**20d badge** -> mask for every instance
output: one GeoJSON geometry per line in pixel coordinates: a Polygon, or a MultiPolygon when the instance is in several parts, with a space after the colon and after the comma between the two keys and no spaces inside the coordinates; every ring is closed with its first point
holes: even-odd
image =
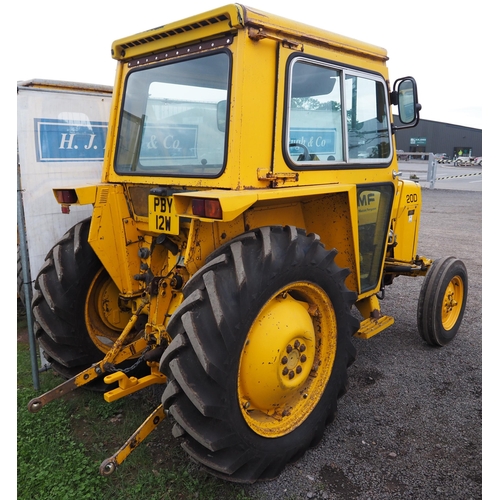
{"type": "Polygon", "coordinates": [[[179,218],[175,211],[173,200],[173,197],[169,197],[150,195],[148,200],[149,210],[149,230],[170,234],[179,234],[179,218]]]}

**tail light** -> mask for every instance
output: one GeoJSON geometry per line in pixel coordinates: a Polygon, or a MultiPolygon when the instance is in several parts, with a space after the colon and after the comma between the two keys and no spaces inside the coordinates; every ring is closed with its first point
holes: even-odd
{"type": "Polygon", "coordinates": [[[201,217],[215,219],[222,219],[222,208],[219,200],[213,199],[198,199],[196,198],[192,200],[192,211],[194,215],[201,217]]]}
{"type": "Polygon", "coordinates": [[[78,200],[77,194],[75,189],[54,189],[53,191],[57,201],[61,205],[61,209],[62,213],[68,214],[70,211],[69,205],[77,202],[78,200]]]}

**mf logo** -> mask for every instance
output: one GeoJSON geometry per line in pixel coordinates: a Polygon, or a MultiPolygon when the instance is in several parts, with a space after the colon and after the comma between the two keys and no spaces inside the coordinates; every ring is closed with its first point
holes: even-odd
{"type": "Polygon", "coordinates": [[[49,119],[35,119],[35,133],[37,161],[41,162],[94,161],[102,161],[104,157],[104,151],[107,132],[107,123],[100,122],[82,121],[53,120],[49,119]]]}
{"type": "Polygon", "coordinates": [[[364,191],[358,190],[358,221],[360,225],[371,224],[375,223],[376,221],[380,203],[380,192],[377,191],[365,190],[364,191]]]}
{"type": "Polygon", "coordinates": [[[372,207],[374,203],[378,202],[378,192],[370,191],[365,191],[358,194],[358,207],[366,207],[372,205],[372,207]]]}

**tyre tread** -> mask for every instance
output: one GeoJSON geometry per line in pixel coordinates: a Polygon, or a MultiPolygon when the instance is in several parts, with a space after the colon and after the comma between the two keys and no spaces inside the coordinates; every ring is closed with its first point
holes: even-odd
{"type": "Polygon", "coordinates": [[[247,333],[241,330],[241,320],[250,304],[257,303],[264,287],[273,279],[279,280],[282,269],[315,267],[321,271],[322,279],[331,279],[331,288],[337,290],[337,303],[341,304],[342,330],[339,350],[335,363],[346,368],[355,360],[356,352],[350,337],[359,329],[359,321],[349,312],[357,297],[356,293],[347,289],[344,282],[349,272],[335,264],[336,250],[326,250],[317,235],[292,227],[269,226],[243,234],[219,248],[207,260],[206,265],[196,272],[186,285],[184,292],[185,301],[173,314],[167,329],[173,340],[160,360],[160,369],[170,379],[161,401],[176,421],[175,435],[182,438],[184,448],[194,460],[203,465],[211,473],[235,482],[249,482],[276,477],[293,457],[301,457],[308,448],[320,442],[326,426],[335,416],[338,398],[345,393],[347,385],[346,371],[335,383],[337,397],[324,404],[323,417],[302,438],[302,442],[284,450],[276,440],[269,454],[254,449],[237,436],[234,418],[242,420],[241,413],[232,416],[227,395],[223,389],[231,378],[229,367],[239,356],[240,349],[237,344],[247,333]]]}

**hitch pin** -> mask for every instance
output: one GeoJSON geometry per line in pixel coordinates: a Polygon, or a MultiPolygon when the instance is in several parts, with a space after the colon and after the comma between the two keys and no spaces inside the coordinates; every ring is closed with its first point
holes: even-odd
{"type": "Polygon", "coordinates": [[[104,368],[106,363],[113,362],[119,353],[127,336],[133,327],[145,304],[144,302],[138,309],[136,313],[132,315],[127,325],[113,346],[106,355],[103,360],[95,364],[42,395],[31,400],[28,404],[28,412],[35,413],[48,403],[94,380],[105,372],[104,368]]]}

